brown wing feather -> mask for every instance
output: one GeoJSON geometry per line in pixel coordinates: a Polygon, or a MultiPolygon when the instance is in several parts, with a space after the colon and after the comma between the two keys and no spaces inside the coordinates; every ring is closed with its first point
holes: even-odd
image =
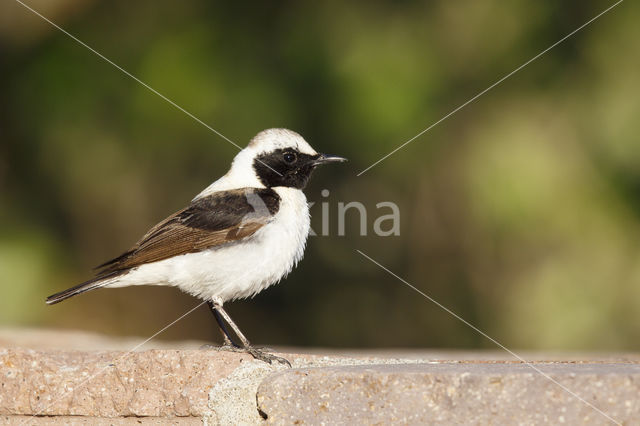
{"type": "Polygon", "coordinates": [[[217,231],[211,231],[193,228],[178,223],[170,222],[160,229],[149,238],[145,239],[132,253],[117,266],[121,268],[131,268],[141,264],[154,262],[178,255],[196,252],[248,237],[262,227],[266,223],[251,223],[235,226],[217,231]]]}
{"type": "Polygon", "coordinates": [[[273,190],[245,188],[240,190],[226,191],[195,202],[190,206],[175,213],[155,226],[132,248],[120,256],[100,266],[101,270],[98,275],[129,269],[147,263],[155,262],[179,255],[196,252],[240,240],[251,236],[269,221],[279,206],[279,197],[273,190]],[[256,209],[246,200],[257,195],[265,203],[266,209],[256,209]],[[252,220],[244,221],[248,214],[252,220]]]}

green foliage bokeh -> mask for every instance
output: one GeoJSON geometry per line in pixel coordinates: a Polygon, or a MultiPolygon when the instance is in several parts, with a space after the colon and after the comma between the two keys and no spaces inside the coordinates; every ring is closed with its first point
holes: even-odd
{"type": "MultiPolygon", "coordinates": [[[[640,334],[640,105],[639,4],[626,1],[361,176],[356,174],[612,4],[604,2],[460,1],[343,3],[338,1],[231,4],[198,0],[180,2],[64,1],[34,2],[33,6],[71,33],[241,146],[263,128],[286,127],[300,132],[317,150],[349,157],[349,163],[316,173],[307,191],[316,232],[321,228],[321,202],[329,203],[330,236],[310,237],[305,259],[285,281],[249,301],[230,304],[230,312],[251,339],[270,345],[360,347],[493,347],[490,342],[358,254],[358,248],[508,347],[532,349],[639,350],[640,334]],[[378,237],[371,230],[381,201],[394,201],[401,209],[401,236],[378,237]],[[337,236],[337,202],[361,201],[367,208],[369,236],[360,236],[357,214],[348,215],[346,236],[337,236]]],[[[180,207],[226,170],[237,149],[15,2],[0,5],[0,210],[0,324],[84,329],[119,335],[151,335],[197,303],[174,289],[150,287],[95,291],[49,308],[43,297],[91,277],[91,267],[125,250],[152,225],[180,207]]],[[[204,307],[160,335],[164,339],[217,339],[214,322],[204,307]]]]}

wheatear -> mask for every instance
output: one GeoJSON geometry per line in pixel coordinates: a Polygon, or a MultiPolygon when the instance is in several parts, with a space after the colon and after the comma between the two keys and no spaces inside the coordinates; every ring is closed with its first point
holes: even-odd
{"type": "Polygon", "coordinates": [[[317,153],[299,134],[287,129],[270,129],[261,132],[235,157],[229,171],[194,198],[189,206],[175,213],[155,226],[128,251],[98,267],[99,271],[94,278],[71,288],[48,297],[47,304],[54,304],[75,295],[98,288],[112,288],[136,285],[159,285],[174,286],[207,302],[223,334],[225,345],[247,351],[256,358],[270,363],[274,360],[289,364],[286,360],[253,347],[223,308],[224,302],[253,296],[285,277],[303,256],[310,227],[309,207],[303,189],[316,166],[331,162],[343,162],[344,158],[317,153]],[[225,322],[231,327],[241,342],[241,346],[236,343],[227,330],[225,322]]]}

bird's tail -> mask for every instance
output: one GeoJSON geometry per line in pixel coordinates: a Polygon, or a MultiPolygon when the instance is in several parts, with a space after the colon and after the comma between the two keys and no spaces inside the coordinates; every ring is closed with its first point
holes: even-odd
{"type": "Polygon", "coordinates": [[[105,275],[101,275],[70,288],[47,297],[46,302],[49,305],[58,303],[71,297],[94,289],[102,287],[113,282],[115,277],[121,274],[120,270],[119,272],[113,272],[105,275]]]}

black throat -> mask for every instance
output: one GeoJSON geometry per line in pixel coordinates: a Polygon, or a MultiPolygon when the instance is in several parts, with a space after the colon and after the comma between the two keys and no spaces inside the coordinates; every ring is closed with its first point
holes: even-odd
{"type": "Polygon", "coordinates": [[[302,189],[305,187],[312,173],[316,166],[316,161],[320,155],[314,155],[304,154],[294,149],[288,148],[284,148],[261,154],[254,159],[253,167],[260,181],[267,187],[276,187],[281,186],[302,189]]]}

